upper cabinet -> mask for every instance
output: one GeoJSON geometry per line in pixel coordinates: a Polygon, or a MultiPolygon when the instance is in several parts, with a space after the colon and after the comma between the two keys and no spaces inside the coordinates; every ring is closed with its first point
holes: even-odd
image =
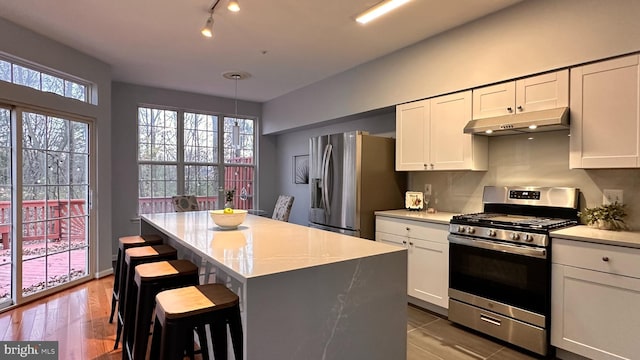
{"type": "Polygon", "coordinates": [[[635,168],[640,166],[640,78],[639,55],[629,56],[582,66],[571,69],[571,97],[570,101],[571,115],[570,168],[635,168]]]}
{"type": "Polygon", "coordinates": [[[396,171],[424,170],[428,169],[430,155],[429,150],[430,145],[429,138],[430,114],[430,100],[423,100],[396,106],[396,171]]]}
{"type": "Polygon", "coordinates": [[[569,73],[567,69],[555,72],[480,88],[473,90],[473,119],[479,119],[540,110],[544,110],[569,106],[569,73]]]}
{"type": "Polygon", "coordinates": [[[400,171],[423,170],[487,170],[488,164],[488,155],[487,138],[463,133],[464,127],[471,117],[472,101],[472,91],[462,92],[396,106],[396,170],[400,171]]]}

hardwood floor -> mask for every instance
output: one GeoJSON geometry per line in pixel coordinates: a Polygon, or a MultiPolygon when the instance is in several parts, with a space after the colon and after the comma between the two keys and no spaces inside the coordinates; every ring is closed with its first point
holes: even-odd
{"type": "MultiPolygon", "coordinates": [[[[116,324],[108,324],[113,279],[113,275],[97,280],[93,280],[65,291],[0,314],[0,339],[4,341],[20,340],[25,341],[58,341],[60,359],[71,360],[97,359],[102,360],[121,359],[121,348],[113,350],[115,338],[116,324]]],[[[476,360],[480,359],[495,360],[520,360],[535,359],[508,346],[491,340],[485,336],[464,330],[452,324],[445,319],[409,305],[407,328],[407,360],[476,360]]]]}
{"type": "Polygon", "coordinates": [[[18,340],[23,341],[58,341],[59,359],[121,359],[121,350],[112,350],[115,339],[116,324],[109,324],[108,320],[113,282],[113,275],[99,280],[94,280],[14,309],[0,314],[0,338],[4,341],[18,340]]]}

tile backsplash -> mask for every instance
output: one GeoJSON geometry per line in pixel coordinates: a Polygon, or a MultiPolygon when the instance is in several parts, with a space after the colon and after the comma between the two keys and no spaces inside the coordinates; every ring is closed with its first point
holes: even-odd
{"type": "Polygon", "coordinates": [[[423,191],[425,183],[432,184],[432,194],[429,205],[440,211],[448,211],[458,213],[478,212],[482,210],[482,192],[485,185],[504,186],[508,185],[533,186],[559,186],[576,187],[580,189],[580,208],[602,205],[602,189],[620,189],[624,191],[623,201],[626,205],[628,216],[626,222],[635,230],[640,230],[640,206],[636,205],[640,199],[640,169],[601,169],[595,170],[569,169],[569,130],[562,131],[544,132],[532,136],[527,134],[492,137],[489,140],[489,170],[476,172],[469,171],[421,172],[409,172],[409,190],[423,191]]]}

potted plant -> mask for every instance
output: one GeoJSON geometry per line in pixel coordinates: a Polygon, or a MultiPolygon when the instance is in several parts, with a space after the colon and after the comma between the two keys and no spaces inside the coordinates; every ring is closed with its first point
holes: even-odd
{"type": "Polygon", "coordinates": [[[581,212],[579,214],[583,221],[589,226],[594,227],[599,229],[620,231],[629,229],[624,222],[624,219],[627,215],[623,204],[615,202],[614,203],[592,208],[586,208],[581,212]]]}

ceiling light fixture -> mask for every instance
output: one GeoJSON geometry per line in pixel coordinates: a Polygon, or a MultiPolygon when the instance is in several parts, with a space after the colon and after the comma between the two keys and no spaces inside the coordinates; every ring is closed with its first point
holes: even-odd
{"type": "Polygon", "coordinates": [[[375,5],[356,17],[356,21],[362,24],[365,24],[405,4],[411,0],[385,0],[375,5]]]}
{"type": "MultiPolygon", "coordinates": [[[[213,4],[209,10],[209,16],[204,26],[201,30],[202,35],[208,38],[214,37],[214,33],[213,28],[214,22],[213,15],[216,7],[221,0],[216,0],[213,4]]],[[[227,9],[233,12],[239,12],[240,8],[238,1],[230,0],[227,9]]]]}
{"type": "Polygon", "coordinates": [[[212,38],[213,36],[213,22],[214,24],[213,17],[213,13],[212,11],[204,26],[201,30],[202,35],[208,38],[212,38]]]}
{"type": "Polygon", "coordinates": [[[233,12],[237,12],[240,11],[240,6],[238,2],[238,1],[231,0],[231,2],[230,0],[227,7],[228,9],[229,10],[233,12]]]}
{"type": "Polygon", "coordinates": [[[234,103],[235,107],[234,120],[234,124],[232,128],[232,147],[237,150],[240,148],[240,127],[238,121],[238,101],[237,94],[238,84],[238,80],[243,80],[252,76],[249,73],[245,72],[231,71],[233,72],[227,72],[222,74],[223,77],[235,81],[235,86],[234,103]]]}

